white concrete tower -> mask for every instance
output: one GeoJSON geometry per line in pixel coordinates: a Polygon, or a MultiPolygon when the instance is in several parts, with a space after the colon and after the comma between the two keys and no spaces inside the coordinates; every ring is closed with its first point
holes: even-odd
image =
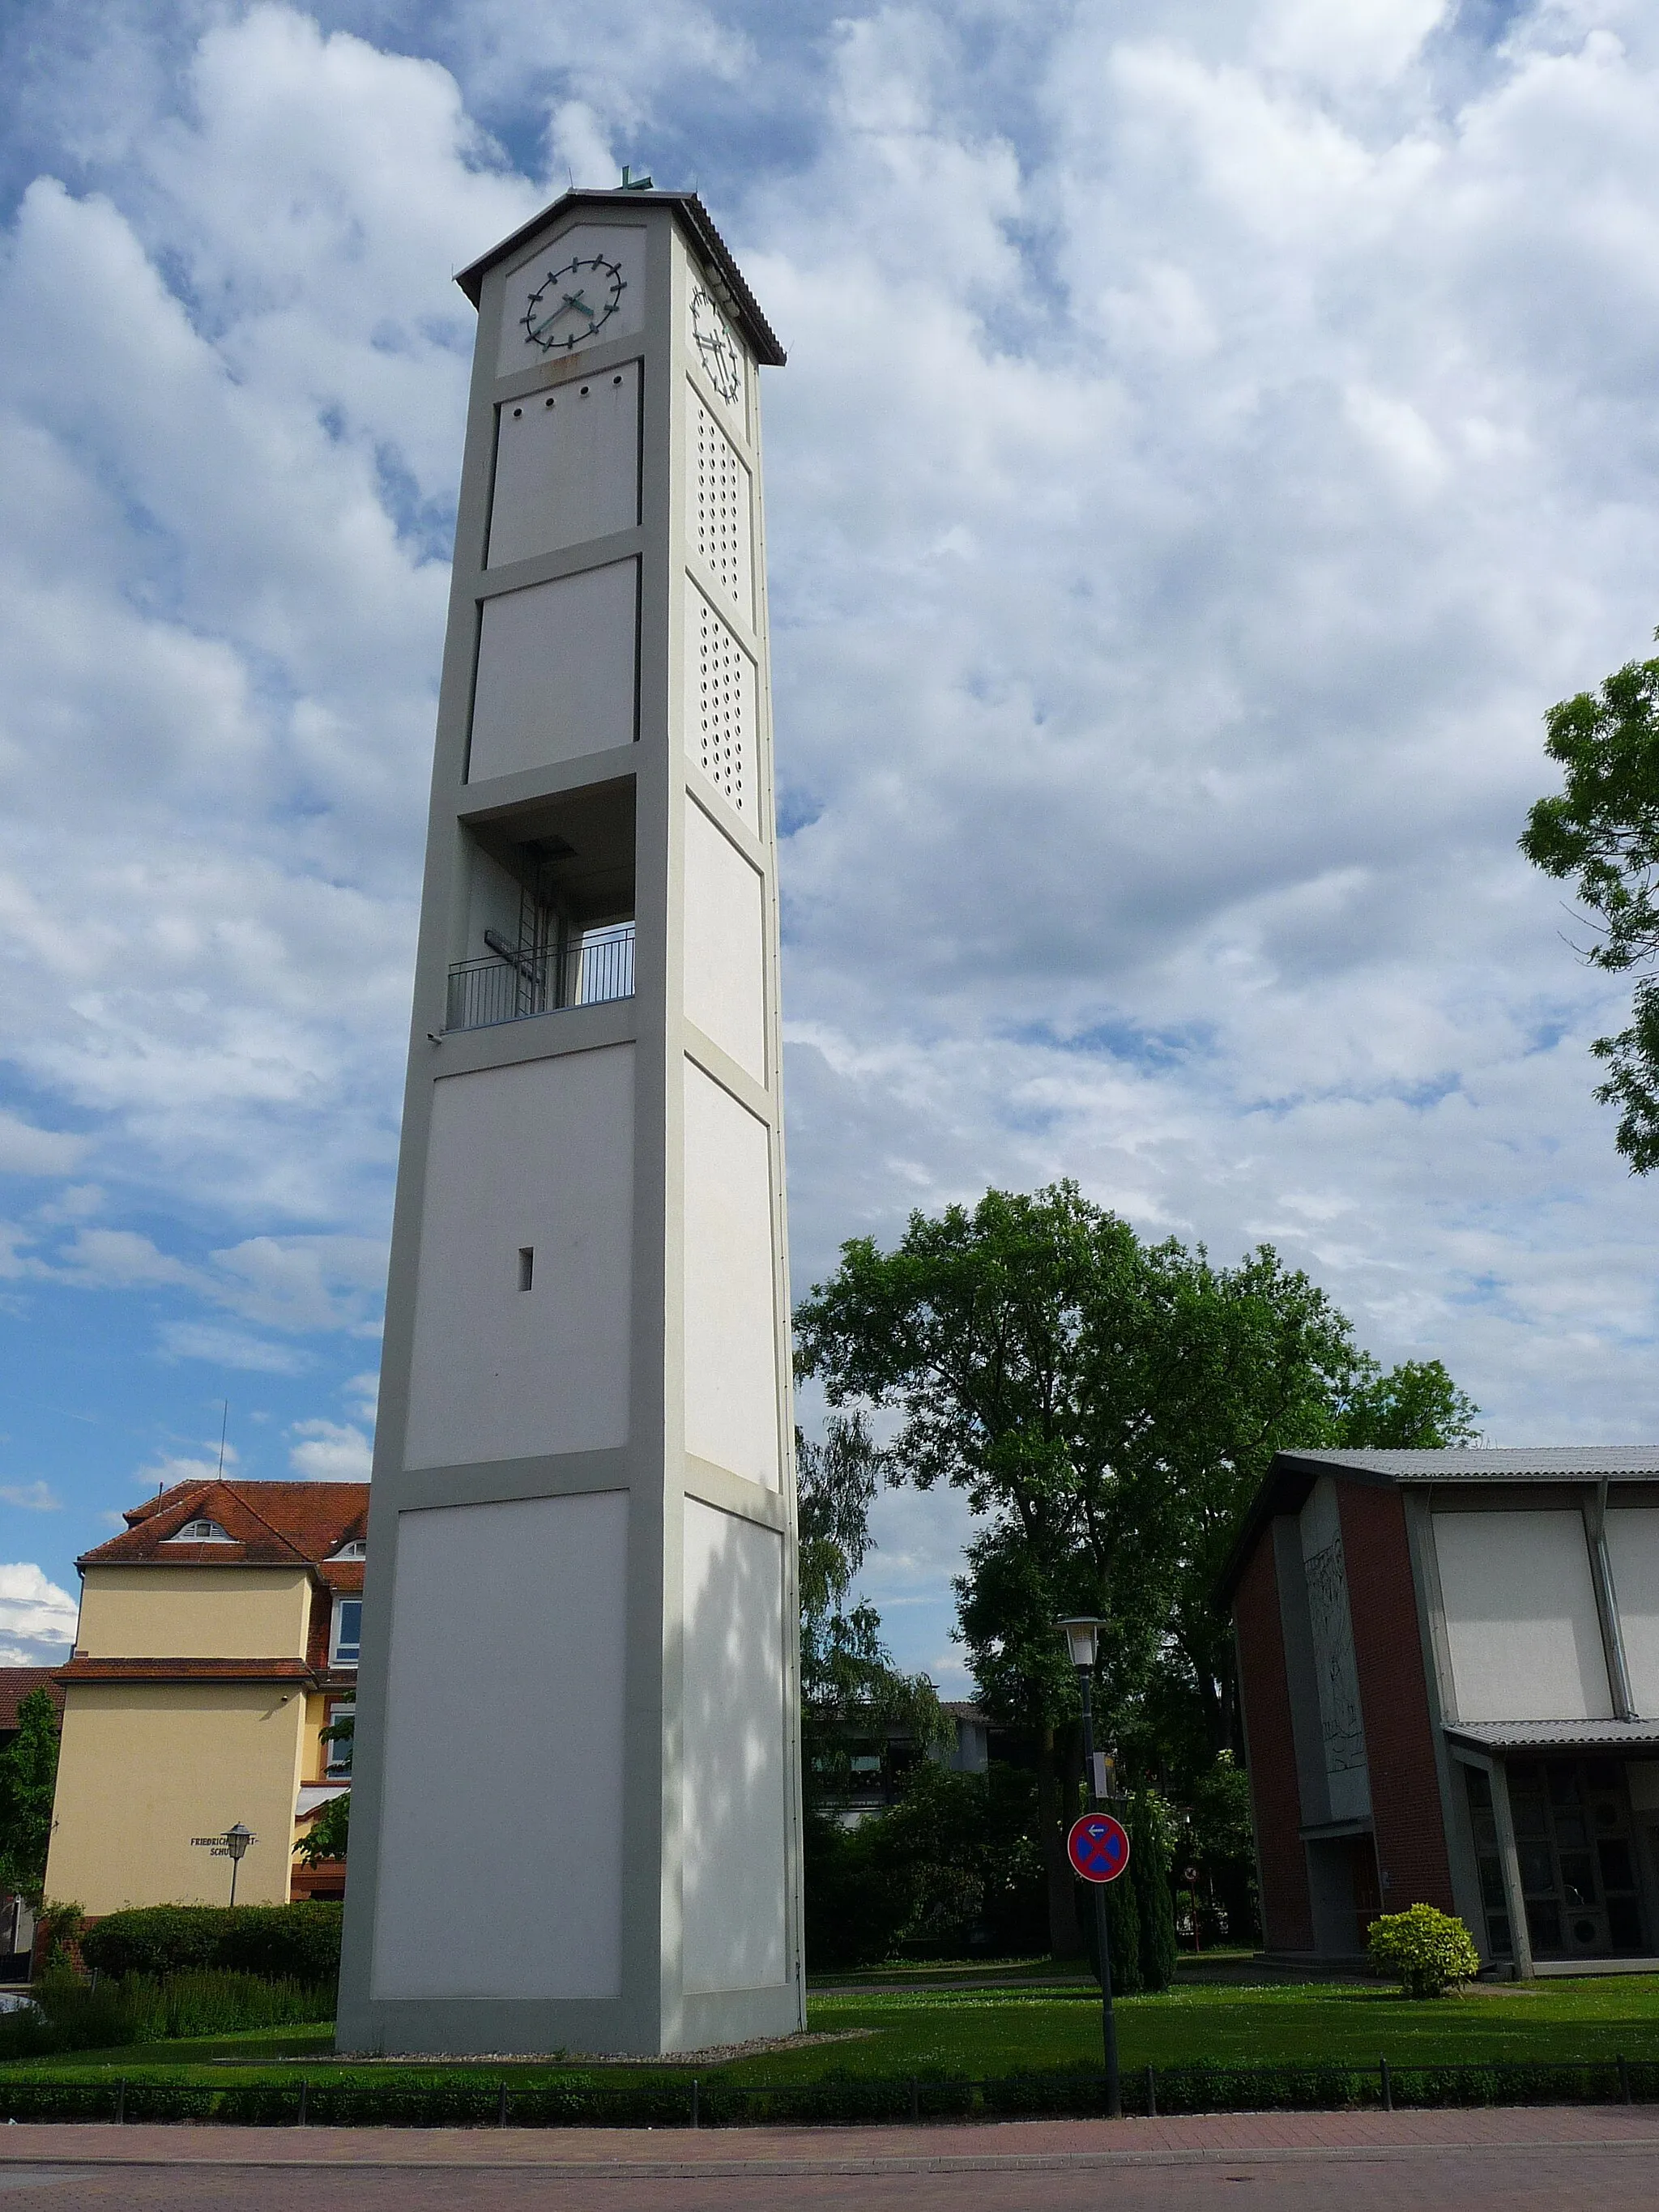
{"type": "Polygon", "coordinates": [[[777,913],[757,368],[785,358],[701,202],[691,193],[572,191],[459,276],[479,314],[441,698],[372,1498],[338,2041],[349,2050],[664,2051],[794,2030],[802,2021],[796,1568],[780,1077],[777,913]]]}

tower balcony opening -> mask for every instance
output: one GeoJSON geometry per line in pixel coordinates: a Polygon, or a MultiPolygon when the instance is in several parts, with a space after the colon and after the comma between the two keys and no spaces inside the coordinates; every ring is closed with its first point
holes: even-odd
{"type": "Polygon", "coordinates": [[[634,786],[631,780],[541,801],[471,827],[467,833],[468,896],[465,945],[449,967],[445,1024],[447,1031],[471,1030],[629,998],[635,989],[634,786]]]}

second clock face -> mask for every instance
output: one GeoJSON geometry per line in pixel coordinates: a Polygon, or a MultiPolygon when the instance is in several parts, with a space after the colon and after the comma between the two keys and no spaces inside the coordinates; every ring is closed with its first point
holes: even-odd
{"type": "Polygon", "coordinates": [[[530,291],[520,322],[526,348],[533,354],[568,353],[600,334],[618,313],[626,284],[618,264],[599,254],[586,257],[577,255],[545,272],[530,291]]]}
{"type": "Polygon", "coordinates": [[[708,290],[699,283],[693,289],[690,303],[691,337],[702,367],[716,392],[729,405],[735,405],[742,396],[742,356],[718,306],[708,290]]]}

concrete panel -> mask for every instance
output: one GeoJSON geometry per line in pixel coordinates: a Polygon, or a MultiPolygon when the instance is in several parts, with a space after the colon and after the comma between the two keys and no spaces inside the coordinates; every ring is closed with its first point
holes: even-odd
{"type": "Polygon", "coordinates": [[[1459,1716],[1467,1722],[1610,1718],[1612,1708],[1583,1518],[1577,1511],[1547,1510],[1435,1514],[1433,1527],[1459,1716]]]}
{"type": "Polygon", "coordinates": [[[684,1536],[684,1980],[688,1994],[774,1986],[786,1979],[786,1779],[783,1689],[783,1553],[779,1533],[687,1498],[684,1536]]]}
{"type": "Polygon", "coordinates": [[[1356,1818],[1370,1813],[1367,1758],[1337,1492],[1332,1478],[1324,1476],[1316,1485],[1299,1516],[1302,1557],[1320,1709],[1322,1742],[1332,1819],[1356,1818]]]}
{"type": "Polygon", "coordinates": [[[617,1446],[627,1441],[632,1224],[633,1046],[620,1045],[445,1079],[436,1085],[424,1187],[405,1460],[412,1468],[617,1446]],[[530,1288],[521,1290],[521,1251],[531,1251],[530,1288]]]}
{"type": "Polygon", "coordinates": [[[767,1081],[764,972],[763,887],[760,875],[695,803],[687,805],[685,850],[684,1006],[686,1015],[763,1085],[767,1081]]]}
{"type": "Polygon", "coordinates": [[[548,392],[528,395],[499,408],[488,563],[495,568],[634,528],[639,518],[640,366],[635,362],[548,392]]]}
{"type": "Polygon", "coordinates": [[[690,420],[686,446],[688,476],[687,525],[689,539],[717,585],[746,624],[754,623],[751,537],[751,492],[750,471],[693,386],[687,385],[690,420]]]}
{"type": "Polygon", "coordinates": [[[474,781],[544,766],[635,740],[636,724],[638,562],[631,559],[488,599],[483,603],[468,766],[468,779],[474,781]]]}
{"type": "Polygon", "coordinates": [[[729,627],[699,590],[692,586],[687,592],[687,641],[685,659],[685,743],[691,757],[743,819],[753,828],[759,819],[757,753],[757,679],[755,665],[729,627]]]}
{"type": "Polygon", "coordinates": [[[375,1996],[604,1997],[620,1992],[627,1494],[613,1492],[403,1512],[398,1517],[373,1972],[375,1996]]]}
{"type": "Polygon", "coordinates": [[[1606,1534],[1615,1599],[1622,1632],[1632,1701],[1641,1717],[1659,1718],[1659,1511],[1638,1509],[1609,1510],[1606,1516],[1606,1534]]]}
{"type": "MultiPolygon", "coordinates": [[[[643,329],[645,304],[645,231],[643,227],[578,224],[517,264],[507,276],[497,355],[496,375],[505,377],[580,353],[584,343],[608,344],[643,329]],[[568,349],[562,340],[580,330],[584,319],[568,314],[557,327],[543,334],[558,342],[546,347],[531,339],[524,320],[527,312],[540,324],[573,287],[568,281],[550,290],[547,280],[577,258],[588,261],[597,255],[616,268],[623,282],[616,303],[592,338],[568,349]],[[532,295],[540,291],[543,298],[533,311],[530,305],[532,295]]],[[[614,285],[600,273],[583,270],[574,284],[598,310],[608,303],[614,285]]]]}
{"type": "Polygon", "coordinates": [[[684,1064],[684,1211],[685,1439],[688,1452],[773,1489],[778,1486],[777,1385],[769,1136],[765,1127],[689,1060],[684,1064]]]}

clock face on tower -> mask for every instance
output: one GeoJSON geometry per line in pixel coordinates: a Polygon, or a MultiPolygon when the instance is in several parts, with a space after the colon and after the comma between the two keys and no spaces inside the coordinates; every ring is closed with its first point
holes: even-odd
{"type": "Polygon", "coordinates": [[[705,373],[720,398],[729,404],[736,404],[742,392],[742,363],[738,347],[712,295],[700,283],[693,290],[690,304],[691,335],[705,373]]]}
{"type": "Polygon", "coordinates": [[[626,283],[617,264],[598,254],[589,257],[578,256],[547,274],[530,294],[520,321],[526,344],[544,352],[570,352],[597,336],[617,313],[626,283]]]}

